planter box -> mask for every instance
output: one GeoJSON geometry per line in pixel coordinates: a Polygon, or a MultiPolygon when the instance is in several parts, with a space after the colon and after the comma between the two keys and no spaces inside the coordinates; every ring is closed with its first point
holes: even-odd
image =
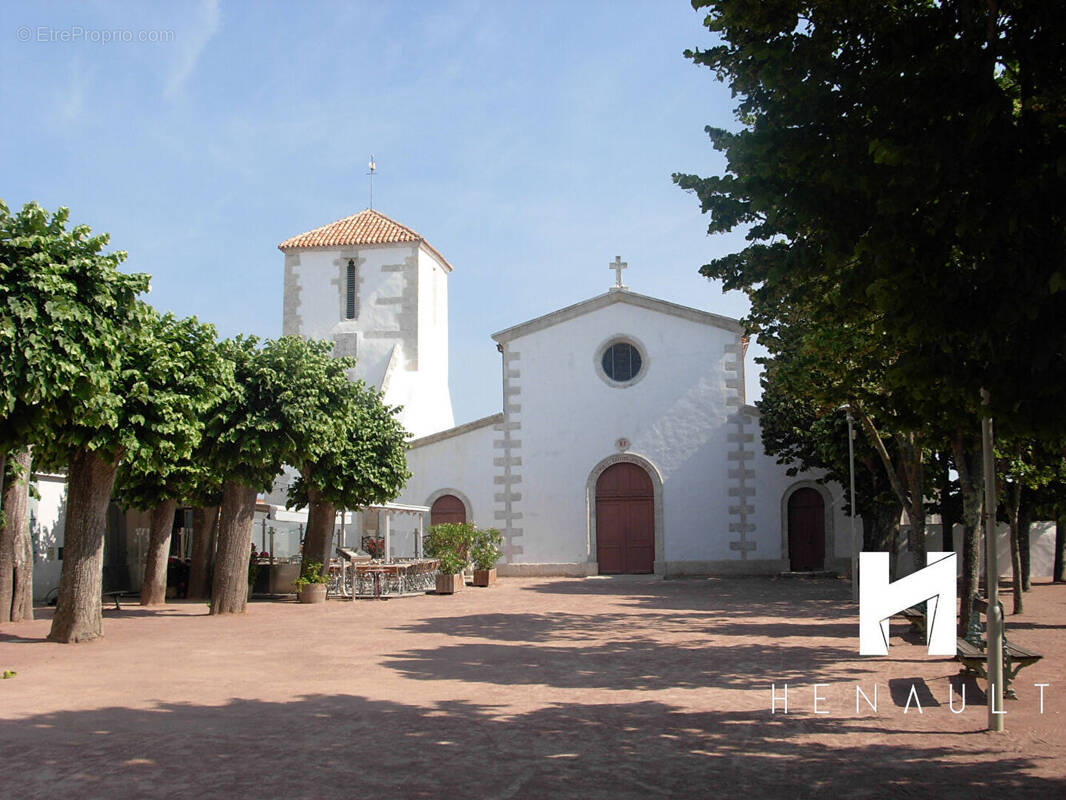
{"type": "Polygon", "coordinates": [[[436,594],[453,594],[461,590],[464,585],[464,576],[460,573],[455,574],[438,574],[436,577],[436,594]]]}
{"type": "Polygon", "coordinates": [[[309,584],[302,589],[298,594],[299,602],[304,604],[319,603],[324,603],[326,599],[326,584],[309,584]]]}
{"type": "Polygon", "coordinates": [[[473,573],[473,582],[474,586],[483,587],[487,587],[491,586],[496,582],[497,576],[497,572],[496,568],[485,570],[475,569],[473,573]]]}
{"type": "Polygon", "coordinates": [[[276,563],[268,568],[268,587],[267,591],[271,594],[291,594],[294,590],[292,582],[298,578],[300,573],[300,563],[276,563]]]}

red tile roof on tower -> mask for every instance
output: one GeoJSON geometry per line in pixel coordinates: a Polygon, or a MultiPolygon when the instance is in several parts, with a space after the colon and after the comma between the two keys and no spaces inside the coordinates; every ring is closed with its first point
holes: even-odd
{"type": "Polygon", "coordinates": [[[453,269],[447,260],[418,233],[372,209],[366,209],[361,212],[285,240],[277,246],[282,251],[300,249],[319,249],[358,245],[372,245],[414,242],[422,244],[442,262],[448,270],[453,269]]]}

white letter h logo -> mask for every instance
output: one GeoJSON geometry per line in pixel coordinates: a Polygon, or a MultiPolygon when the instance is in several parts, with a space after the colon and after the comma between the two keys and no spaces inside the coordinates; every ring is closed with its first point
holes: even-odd
{"type": "Polygon", "coordinates": [[[927,600],[927,654],[953,656],[956,652],[955,610],[956,606],[956,552],[928,552],[926,567],[895,582],[889,583],[889,554],[882,552],[861,552],[860,557],[860,655],[888,655],[889,619],[892,615],[927,600]]]}

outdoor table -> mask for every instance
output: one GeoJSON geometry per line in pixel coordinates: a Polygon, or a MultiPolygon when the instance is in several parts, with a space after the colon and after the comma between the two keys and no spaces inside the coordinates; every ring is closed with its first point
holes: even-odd
{"type": "Polygon", "coordinates": [[[403,596],[417,593],[423,589],[422,583],[427,575],[436,571],[439,561],[421,559],[412,561],[352,564],[354,575],[352,596],[372,596],[376,598],[385,598],[389,596],[403,596]],[[362,581],[367,578],[372,582],[372,595],[366,595],[361,592],[362,581]]]}
{"type": "Polygon", "coordinates": [[[377,599],[385,599],[386,592],[383,591],[386,578],[390,574],[398,576],[407,569],[402,565],[378,564],[360,564],[355,567],[357,575],[370,575],[373,582],[373,596],[377,599]]]}

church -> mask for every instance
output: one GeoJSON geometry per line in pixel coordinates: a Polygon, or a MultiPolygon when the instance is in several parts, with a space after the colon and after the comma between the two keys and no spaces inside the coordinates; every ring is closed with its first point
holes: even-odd
{"type": "Polygon", "coordinates": [[[816,473],[792,477],[762,450],[758,409],[745,402],[744,375],[747,341],[738,320],[635,293],[623,284],[624,261],[615,257],[613,284],[602,294],[490,334],[500,354],[501,386],[499,413],[455,427],[448,384],[448,280],[453,265],[415,231],[370,208],[280,243],[284,264],[283,333],[333,340],[336,354],[357,357],[353,376],[381,389],[387,404],[403,406],[402,421],[412,436],[407,457],[412,476],[397,503],[430,507],[428,523],[463,521],[500,529],[504,541],[500,575],[656,574],[661,576],[769,574],[849,569],[850,537],[839,486],[818,483],[816,473]]]}

